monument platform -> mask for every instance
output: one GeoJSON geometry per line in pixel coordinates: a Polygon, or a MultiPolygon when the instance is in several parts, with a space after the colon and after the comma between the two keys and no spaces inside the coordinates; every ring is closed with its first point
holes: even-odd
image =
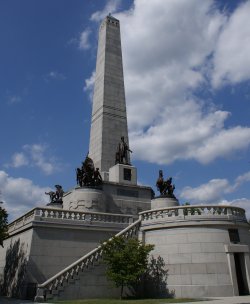
{"type": "Polygon", "coordinates": [[[63,209],[73,210],[77,211],[89,211],[114,213],[123,214],[131,214],[138,217],[138,213],[142,211],[149,210],[151,206],[151,199],[153,194],[151,187],[135,185],[130,185],[122,184],[114,182],[103,182],[102,186],[102,190],[89,187],[77,187],[67,192],[63,198],[63,209]]]}
{"type": "Polygon", "coordinates": [[[69,210],[90,211],[127,214],[131,214],[138,217],[138,213],[142,211],[149,210],[151,207],[151,200],[153,196],[153,191],[151,187],[145,186],[137,185],[137,170],[134,166],[122,164],[117,164],[109,169],[109,181],[103,181],[99,187],[77,187],[64,194],[63,199],[63,208],[69,210]]]}

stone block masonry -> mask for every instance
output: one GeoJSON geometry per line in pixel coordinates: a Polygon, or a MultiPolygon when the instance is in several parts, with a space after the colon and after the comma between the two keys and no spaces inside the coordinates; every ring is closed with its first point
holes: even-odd
{"type": "Polygon", "coordinates": [[[99,168],[101,172],[108,172],[110,167],[115,166],[115,156],[118,144],[122,135],[128,144],[128,133],[124,83],[122,57],[120,33],[120,25],[119,21],[111,16],[107,16],[100,26],[99,35],[96,69],[96,74],[93,101],[91,128],[90,137],[89,156],[93,159],[95,166],[99,168]]]}

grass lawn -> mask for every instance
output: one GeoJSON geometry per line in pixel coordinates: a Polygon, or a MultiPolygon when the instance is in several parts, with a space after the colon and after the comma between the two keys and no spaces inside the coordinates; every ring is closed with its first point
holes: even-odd
{"type": "Polygon", "coordinates": [[[169,299],[140,299],[136,300],[132,299],[125,299],[121,300],[115,299],[89,299],[79,300],[63,301],[59,301],[56,303],[65,304],[143,304],[156,304],[175,303],[182,303],[199,301],[201,300],[189,299],[171,299],[167,298],[169,299]]]}

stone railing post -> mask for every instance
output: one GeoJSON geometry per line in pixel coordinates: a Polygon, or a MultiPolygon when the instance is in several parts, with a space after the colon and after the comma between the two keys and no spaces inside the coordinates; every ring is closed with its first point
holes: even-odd
{"type": "Polygon", "coordinates": [[[85,221],[91,223],[92,221],[92,215],[90,214],[86,214],[85,217],[85,221]]]}
{"type": "Polygon", "coordinates": [[[37,291],[34,301],[35,302],[45,302],[44,291],[44,289],[42,288],[38,288],[37,291]]]}
{"type": "Polygon", "coordinates": [[[41,216],[41,210],[37,208],[34,210],[34,220],[40,220],[41,216]]]}
{"type": "Polygon", "coordinates": [[[232,210],[231,208],[227,208],[227,215],[229,216],[233,215],[232,210]]]}
{"type": "Polygon", "coordinates": [[[184,210],[185,209],[182,208],[178,209],[178,215],[179,217],[183,217],[184,219],[184,210]]]}

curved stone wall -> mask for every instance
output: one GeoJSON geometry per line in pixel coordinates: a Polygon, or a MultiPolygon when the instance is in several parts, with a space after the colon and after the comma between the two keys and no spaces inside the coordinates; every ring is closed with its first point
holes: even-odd
{"type": "Polygon", "coordinates": [[[178,200],[174,197],[168,196],[160,196],[151,200],[151,209],[165,208],[168,207],[179,206],[179,204],[178,200]]]}
{"type": "Polygon", "coordinates": [[[106,204],[105,195],[103,191],[98,189],[90,188],[85,187],[87,188],[77,188],[73,190],[75,191],[70,192],[65,196],[63,198],[63,209],[70,210],[82,211],[101,212],[106,212],[106,204]]]}
{"type": "Polygon", "coordinates": [[[168,270],[167,287],[170,291],[174,291],[176,297],[190,297],[231,296],[239,294],[238,284],[236,274],[234,254],[239,253],[242,260],[243,273],[246,286],[249,289],[250,284],[249,279],[250,270],[249,255],[249,245],[250,241],[249,226],[246,221],[244,209],[225,206],[182,206],[155,210],[139,213],[142,220],[141,230],[143,238],[147,244],[154,244],[155,246],[153,253],[154,257],[161,256],[164,260],[166,269],[168,270]],[[231,242],[228,228],[238,232],[239,238],[239,242],[235,244],[231,242]]]}

